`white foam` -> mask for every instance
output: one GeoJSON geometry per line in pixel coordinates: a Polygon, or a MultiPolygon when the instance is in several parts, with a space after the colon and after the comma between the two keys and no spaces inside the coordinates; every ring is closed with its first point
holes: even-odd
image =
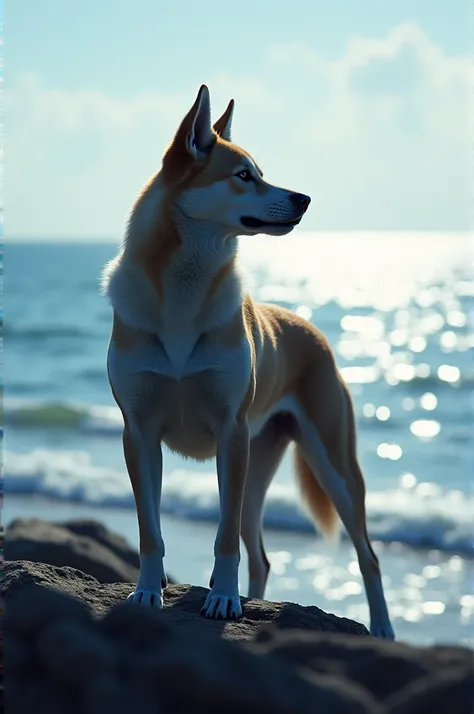
{"type": "MultiPolygon", "coordinates": [[[[388,542],[398,541],[414,547],[423,547],[457,551],[474,556],[474,498],[457,491],[444,492],[433,484],[419,484],[415,487],[381,492],[369,492],[367,499],[368,525],[372,538],[388,542]]],[[[5,490],[6,494],[41,495],[53,498],[104,507],[109,506],[133,508],[134,504],[128,477],[125,472],[94,465],[86,451],[51,451],[43,448],[24,454],[5,452],[5,490]]],[[[177,517],[216,522],[218,515],[218,493],[215,472],[199,473],[187,469],[165,473],[162,503],[163,512],[177,517]]],[[[314,528],[301,508],[295,485],[273,483],[267,497],[264,522],[267,527],[311,533],[314,528]]]]}

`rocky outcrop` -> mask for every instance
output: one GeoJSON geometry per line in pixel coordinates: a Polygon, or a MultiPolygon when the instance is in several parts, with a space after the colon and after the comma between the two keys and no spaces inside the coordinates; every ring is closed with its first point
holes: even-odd
{"type": "Polygon", "coordinates": [[[19,518],[10,523],[6,532],[5,557],[7,561],[22,560],[46,563],[57,566],[68,566],[76,568],[91,575],[101,583],[136,582],[138,578],[139,558],[137,551],[121,536],[110,531],[99,522],[92,520],[74,520],[58,523],[52,523],[37,519],[27,519],[19,518]]]}
{"type": "Polygon", "coordinates": [[[251,714],[346,714],[472,714],[474,699],[474,675],[473,652],[459,647],[420,648],[374,640],[362,625],[325,613],[317,608],[244,599],[244,617],[238,622],[209,621],[199,616],[207,589],[175,584],[166,588],[164,610],[159,612],[122,602],[132,586],[122,583],[99,583],[95,578],[76,569],[22,561],[7,563],[4,570],[6,709],[10,714],[41,713],[101,714],[129,712],[172,714],[204,711],[208,714],[247,712],[251,714]]]}
{"type": "MultiPolygon", "coordinates": [[[[164,591],[164,610],[161,618],[171,627],[185,631],[189,636],[200,640],[211,633],[232,640],[248,640],[254,637],[263,626],[275,624],[281,628],[296,628],[322,632],[335,632],[368,636],[368,632],[364,626],[354,621],[329,614],[314,606],[305,607],[292,603],[276,603],[242,598],[245,604],[243,617],[236,621],[207,620],[199,615],[208,592],[206,588],[187,585],[169,585],[164,591]]],[[[4,588],[10,599],[29,584],[50,588],[55,588],[76,598],[87,606],[92,615],[99,617],[106,615],[110,609],[123,603],[133,588],[131,584],[118,583],[114,584],[100,583],[91,576],[73,568],[52,567],[45,564],[20,561],[6,564],[4,575],[4,588]]]]}

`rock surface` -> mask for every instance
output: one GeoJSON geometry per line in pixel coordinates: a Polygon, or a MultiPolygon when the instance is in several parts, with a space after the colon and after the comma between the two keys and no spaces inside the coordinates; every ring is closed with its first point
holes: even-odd
{"type": "Polygon", "coordinates": [[[474,701],[474,667],[472,651],[457,647],[419,648],[373,640],[362,625],[327,614],[317,608],[244,599],[244,618],[238,622],[208,621],[199,615],[206,589],[174,584],[165,590],[165,610],[159,612],[120,602],[130,590],[130,585],[100,583],[90,575],[71,568],[24,561],[6,564],[4,571],[5,622],[6,710],[11,714],[64,714],[97,714],[130,712],[170,714],[205,711],[209,714],[235,713],[307,714],[472,714],[474,701]]]}
{"type": "Polygon", "coordinates": [[[18,518],[11,522],[7,528],[5,540],[5,557],[7,561],[22,560],[46,563],[57,566],[70,566],[89,574],[102,583],[115,583],[120,582],[137,583],[139,569],[139,557],[137,551],[121,536],[110,531],[100,523],[93,520],[74,520],[58,523],[52,523],[37,519],[26,519],[18,518]]]}
{"type": "MultiPolygon", "coordinates": [[[[198,640],[212,632],[232,640],[249,640],[264,626],[274,624],[281,628],[299,628],[322,632],[335,632],[369,636],[367,629],[359,623],[327,613],[314,606],[305,607],[292,603],[277,603],[242,598],[244,605],[244,616],[238,621],[209,620],[199,616],[208,592],[206,588],[195,586],[170,584],[164,591],[164,610],[161,618],[169,625],[190,635],[198,640]]],[[[89,575],[70,567],[53,567],[45,564],[19,561],[6,564],[4,572],[4,589],[10,598],[29,583],[58,589],[81,600],[95,617],[104,616],[111,608],[124,602],[133,588],[130,584],[118,583],[114,584],[100,583],[89,575]]]]}

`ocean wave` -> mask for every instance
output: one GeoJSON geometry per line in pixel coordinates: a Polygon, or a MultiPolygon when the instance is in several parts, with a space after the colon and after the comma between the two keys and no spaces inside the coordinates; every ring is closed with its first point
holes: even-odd
{"type": "MultiPolygon", "coordinates": [[[[458,491],[443,491],[431,483],[420,483],[415,487],[368,493],[367,499],[368,528],[372,538],[386,543],[399,542],[412,547],[463,553],[466,557],[474,557],[474,497],[458,491]]],[[[55,451],[40,449],[24,454],[5,452],[5,494],[40,495],[55,499],[101,507],[134,508],[132,492],[126,473],[93,464],[88,453],[80,451],[55,451]]],[[[186,469],[165,474],[163,487],[162,512],[174,516],[199,521],[217,522],[218,517],[218,495],[215,473],[197,473],[186,469]]],[[[314,527],[302,508],[295,484],[274,484],[270,488],[266,502],[264,523],[268,528],[314,534],[314,527]]]]}
{"type": "MultiPolygon", "coordinates": [[[[26,396],[39,390],[33,385],[22,385],[17,383],[10,387],[10,392],[23,393],[24,397],[6,397],[3,404],[4,423],[8,426],[12,426],[18,429],[43,429],[72,430],[87,434],[94,434],[104,436],[114,436],[121,435],[123,427],[123,420],[119,409],[116,405],[84,404],[61,401],[46,401],[26,396]]],[[[369,424],[380,429],[395,429],[401,425],[393,415],[386,421],[374,420],[372,415],[367,415],[362,411],[356,415],[359,424],[369,424]]],[[[92,368],[81,372],[81,376],[88,381],[97,383],[106,379],[106,375],[99,369],[92,368]]],[[[463,422],[471,416],[471,411],[458,413],[459,420],[463,422]]],[[[436,391],[432,382],[428,385],[431,391],[436,391]]],[[[456,415],[451,415],[451,420],[456,421],[456,415]]]]}
{"type": "Polygon", "coordinates": [[[91,434],[116,436],[122,433],[123,421],[120,411],[117,406],[97,405],[84,405],[61,402],[47,402],[22,399],[6,399],[4,403],[4,423],[8,426],[13,426],[17,428],[32,429],[50,428],[59,429],[69,429],[91,434]]]}

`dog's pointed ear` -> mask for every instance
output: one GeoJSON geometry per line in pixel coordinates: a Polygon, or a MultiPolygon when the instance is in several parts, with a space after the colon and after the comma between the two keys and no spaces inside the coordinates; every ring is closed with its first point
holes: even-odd
{"type": "Polygon", "coordinates": [[[224,140],[230,142],[231,140],[231,133],[232,123],[234,108],[235,104],[234,99],[231,99],[225,111],[221,117],[214,123],[213,128],[216,133],[224,140]]]}
{"type": "Polygon", "coordinates": [[[195,102],[182,121],[171,143],[163,156],[163,174],[166,180],[174,182],[180,179],[187,171],[195,160],[204,160],[209,154],[216,141],[217,137],[211,125],[210,110],[210,94],[207,86],[203,84],[200,88],[195,102]]]}
{"type": "Polygon", "coordinates": [[[215,141],[215,135],[212,129],[211,122],[211,116],[210,95],[207,85],[202,85],[199,91],[194,104],[190,111],[183,121],[187,125],[186,142],[186,148],[193,158],[202,159],[207,156],[215,141]]]}

